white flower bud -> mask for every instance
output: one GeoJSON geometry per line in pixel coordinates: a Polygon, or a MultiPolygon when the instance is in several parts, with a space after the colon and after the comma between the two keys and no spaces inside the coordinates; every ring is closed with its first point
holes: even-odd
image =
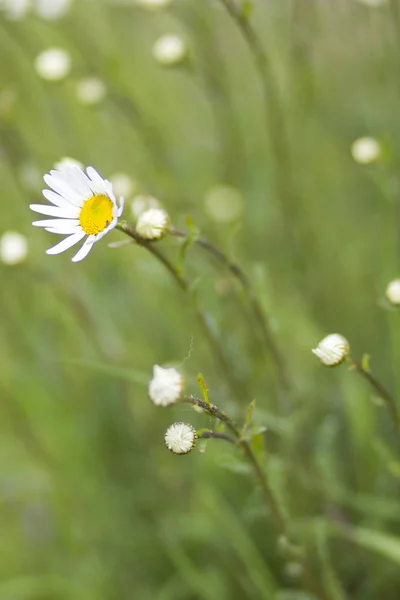
{"type": "Polygon", "coordinates": [[[113,174],[110,178],[113,188],[114,194],[118,197],[122,196],[126,199],[130,197],[134,190],[137,184],[129,175],[121,172],[118,172],[113,174]]]}
{"type": "Polygon", "coordinates": [[[171,4],[172,0],[136,0],[136,4],[137,4],[144,8],[153,9],[165,8],[171,4]]]}
{"type": "Polygon", "coordinates": [[[381,152],[381,147],[378,141],[371,137],[363,137],[354,141],[351,147],[351,153],[353,158],[357,163],[362,164],[369,164],[375,161],[380,158],[381,152]]]}
{"type": "Polygon", "coordinates": [[[65,16],[69,9],[71,4],[71,0],[35,0],[36,8],[36,12],[38,16],[44,19],[49,20],[57,20],[65,16]]]}
{"type": "Polygon", "coordinates": [[[149,397],[155,405],[164,407],[169,406],[177,402],[180,398],[183,392],[184,380],[182,375],[174,368],[165,368],[158,365],[153,366],[153,376],[149,383],[148,390],[149,397]]]}
{"type": "Polygon", "coordinates": [[[175,454],[187,454],[195,447],[197,436],[196,430],[189,424],[181,422],[176,422],[168,428],[165,434],[165,444],[168,449],[175,454]]]}
{"type": "Polygon", "coordinates": [[[389,3],[389,0],[357,0],[361,3],[367,6],[372,7],[378,7],[386,5],[389,3]]]}
{"type": "Polygon", "coordinates": [[[28,252],[28,246],[26,237],[17,232],[11,231],[6,231],[0,239],[0,258],[3,263],[11,265],[15,265],[21,263],[26,259],[28,252]]]}
{"type": "Polygon", "coordinates": [[[187,50],[185,43],[180,36],[172,34],[167,34],[157,39],[153,46],[153,55],[156,61],[163,66],[172,67],[182,62],[186,56],[187,50]]]}
{"type": "Polygon", "coordinates": [[[204,199],[206,211],[214,221],[222,223],[228,223],[237,219],[242,212],[243,208],[242,197],[239,191],[235,187],[224,185],[216,185],[207,191],[204,199]]]}
{"type": "Polygon", "coordinates": [[[136,229],[140,236],[148,240],[156,240],[161,238],[167,231],[169,223],[169,219],[168,215],[164,210],[156,208],[152,208],[141,214],[138,219],[136,229]]]}
{"type": "Polygon", "coordinates": [[[88,77],[80,80],[77,85],[76,90],[76,96],[78,100],[83,104],[88,105],[94,105],[100,103],[104,98],[106,94],[106,86],[104,82],[100,79],[96,77],[88,77]]]}
{"type": "Polygon", "coordinates": [[[158,200],[152,196],[146,195],[137,195],[132,199],[131,206],[131,211],[133,216],[137,218],[143,213],[151,208],[160,208],[160,204],[158,200]]]}
{"type": "Polygon", "coordinates": [[[69,74],[71,67],[71,59],[68,52],[60,48],[49,48],[38,55],[35,60],[35,69],[39,76],[48,81],[58,81],[64,79],[69,74]]]}
{"type": "Polygon", "coordinates": [[[385,293],[386,297],[391,304],[396,305],[400,305],[400,279],[395,279],[390,282],[387,287],[385,293]]]}
{"type": "Polygon", "coordinates": [[[336,366],[342,363],[349,353],[350,348],[347,340],[341,334],[331,334],[320,341],[317,348],[312,350],[312,351],[320,360],[323,365],[328,366],[336,366]]]}
{"type": "Polygon", "coordinates": [[[69,157],[62,157],[61,159],[54,164],[54,168],[57,170],[61,171],[67,168],[72,167],[78,167],[82,169],[83,165],[79,160],[69,157]]]}

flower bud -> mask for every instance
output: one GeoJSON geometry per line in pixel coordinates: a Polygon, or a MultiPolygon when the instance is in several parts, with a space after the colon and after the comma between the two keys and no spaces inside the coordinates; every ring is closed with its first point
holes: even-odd
{"type": "Polygon", "coordinates": [[[341,334],[330,334],[320,341],[316,349],[311,350],[320,360],[323,365],[328,366],[336,366],[342,363],[348,355],[350,349],[348,341],[341,334]]]}
{"type": "Polygon", "coordinates": [[[136,229],[140,236],[148,240],[157,240],[164,236],[167,231],[169,223],[169,218],[167,213],[163,209],[153,208],[142,213],[138,219],[136,229]]]}
{"type": "Polygon", "coordinates": [[[35,69],[39,76],[48,81],[58,81],[64,79],[69,74],[71,67],[71,59],[69,53],[63,49],[54,47],[43,51],[35,58],[35,69]]]}
{"type": "Polygon", "coordinates": [[[400,305],[400,279],[395,279],[390,282],[387,287],[386,290],[385,294],[387,299],[391,304],[396,305],[400,305]]]}
{"type": "Polygon", "coordinates": [[[169,406],[177,402],[180,398],[182,394],[184,383],[183,376],[174,368],[165,368],[158,365],[153,366],[153,376],[149,383],[148,389],[148,393],[151,400],[156,406],[169,406]]]}
{"type": "Polygon", "coordinates": [[[379,143],[375,138],[371,137],[363,137],[354,141],[351,147],[351,153],[353,158],[357,163],[362,164],[369,164],[375,161],[380,158],[381,152],[381,147],[379,143]]]}
{"type": "Polygon", "coordinates": [[[153,56],[160,65],[167,67],[172,67],[178,65],[185,59],[187,52],[186,44],[180,36],[173,34],[167,34],[157,39],[153,46],[153,56]]]}
{"type": "Polygon", "coordinates": [[[197,438],[197,433],[193,426],[189,424],[181,422],[176,422],[168,428],[165,434],[165,442],[167,449],[175,454],[188,454],[195,446],[197,438]]]}
{"type": "Polygon", "coordinates": [[[19,233],[14,231],[7,231],[0,237],[0,258],[3,263],[10,265],[15,265],[23,262],[26,258],[28,254],[28,246],[26,237],[19,233]]]}

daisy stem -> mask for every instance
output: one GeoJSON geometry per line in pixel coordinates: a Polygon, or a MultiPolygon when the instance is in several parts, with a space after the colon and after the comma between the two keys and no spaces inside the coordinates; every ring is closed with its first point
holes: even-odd
{"type": "Polygon", "coordinates": [[[115,227],[130,237],[140,245],[147,250],[164,265],[183,292],[194,301],[194,311],[206,338],[215,356],[218,361],[233,395],[240,401],[243,396],[241,389],[241,384],[236,379],[233,374],[222,347],[213,330],[210,325],[210,322],[207,315],[198,305],[190,289],[190,285],[186,279],[175,267],[165,255],[151,242],[143,238],[132,228],[125,223],[120,223],[115,227]]]}
{"type": "Polygon", "coordinates": [[[400,416],[395,398],[387,389],[370,371],[363,367],[363,365],[348,357],[347,362],[351,368],[353,368],[378,392],[379,396],[384,402],[389,413],[395,429],[397,437],[400,439],[400,416]]]}
{"type": "Polygon", "coordinates": [[[242,448],[245,456],[251,465],[260,485],[266,506],[273,520],[277,533],[282,540],[285,540],[288,551],[292,550],[303,569],[303,579],[306,587],[322,600],[333,600],[325,590],[309,565],[308,561],[302,555],[301,549],[291,542],[291,537],[283,514],[276,499],[273,491],[269,484],[267,477],[254,452],[251,445],[246,439],[242,438],[240,429],[230,418],[226,413],[213,404],[205,402],[204,400],[191,396],[184,396],[183,402],[202,408],[206,413],[224,423],[233,435],[233,441],[242,448]]]}
{"type": "Polygon", "coordinates": [[[223,433],[218,432],[214,431],[204,431],[198,435],[198,439],[208,439],[210,438],[221,439],[233,444],[236,444],[236,440],[232,437],[223,433]]]}
{"type": "MultiPolygon", "coordinates": [[[[238,265],[230,260],[220,249],[203,237],[199,237],[193,242],[209,253],[222,265],[227,268],[240,284],[247,297],[254,320],[257,325],[256,333],[261,335],[263,343],[271,355],[276,367],[281,385],[285,390],[289,390],[291,386],[290,379],[283,356],[277,343],[275,340],[267,318],[258,299],[256,294],[253,289],[250,281],[243,269],[238,265]]],[[[177,237],[183,237],[187,238],[189,235],[186,231],[171,227],[169,233],[177,237]]]]}

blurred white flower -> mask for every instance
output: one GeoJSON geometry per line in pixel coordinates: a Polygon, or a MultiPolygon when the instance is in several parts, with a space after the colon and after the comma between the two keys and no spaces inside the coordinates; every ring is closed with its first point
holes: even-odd
{"type": "Polygon", "coordinates": [[[158,200],[152,196],[146,195],[138,195],[133,198],[131,205],[131,211],[133,216],[137,218],[143,213],[151,208],[159,208],[160,204],[158,200]]]}
{"type": "Polygon", "coordinates": [[[180,36],[173,34],[167,34],[157,39],[153,46],[153,56],[158,63],[164,66],[175,66],[183,61],[187,53],[186,44],[180,36]]]}
{"type": "Polygon", "coordinates": [[[205,208],[208,214],[214,221],[224,223],[232,222],[238,218],[242,212],[243,208],[242,197],[239,191],[233,187],[225,185],[216,185],[207,191],[204,198],[205,208]]]}
{"type": "Polygon", "coordinates": [[[72,0],[35,0],[35,4],[36,14],[40,17],[47,20],[56,20],[62,18],[67,13],[70,8],[72,0]]]}
{"type": "Polygon", "coordinates": [[[148,390],[149,397],[156,406],[169,406],[177,402],[180,398],[182,394],[184,383],[183,376],[174,368],[165,368],[158,365],[154,365],[152,378],[149,383],[148,390]]]}
{"type": "Polygon", "coordinates": [[[390,282],[387,287],[385,293],[386,297],[391,304],[396,305],[400,305],[400,279],[395,279],[390,282]]]}
{"type": "Polygon", "coordinates": [[[358,0],[358,2],[359,2],[370,7],[378,7],[386,5],[389,3],[389,0],[358,0]]]}
{"type": "Polygon", "coordinates": [[[61,171],[66,168],[69,167],[78,167],[82,169],[83,165],[79,160],[69,157],[62,157],[61,159],[54,164],[54,168],[57,170],[61,171]]]}
{"type": "Polygon", "coordinates": [[[135,3],[145,8],[152,9],[164,8],[168,6],[172,3],[172,0],[135,0],[135,3]]]}
{"type": "Polygon", "coordinates": [[[175,454],[187,454],[195,447],[197,436],[196,430],[189,424],[181,422],[176,422],[168,428],[165,434],[165,443],[168,449],[175,454]]]}
{"type": "Polygon", "coordinates": [[[12,231],[7,231],[0,237],[0,257],[2,262],[9,265],[13,265],[21,263],[26,259],[28,252],[28,246],[26,237],[18,232],[12,231]]]}
{"type": "Polygon", "coordinates": [[[48,81],[58,81],[63,79],[69,74],[71,67],[71,59],[69,53],[63,49],[54,47],[43,51],[36,57],[34,65],[39,76],[48,81]]]}
{"type": "Polygon", "coordinates": [[[354,141],[351,147],[351,153],[353,158],[357,163],[364,164],[368,164],[373,162],[379,159],[382,150],[379,142],[375,138],[369,137],[363,137],[354,141]]]}
{"type": "Polygon", "coordinates": [[[346,338],[339,334],[330,334],[324,338],[312,352],[318,357],[323,365],[328,366],[336,366],[342,363],[348,355],[350,349],[349,344],[346,338]]]}
{"type": "Polygon", "coordinates": [[[48,232],[68,236],[47,251],[47,254],[54,255],[65,251],[77,244],[87,236],[87,238],[71,261],[76,262],[83,260],[91,250],[92,246],[116,226],[123,209],[123,197],[117,202],[110,182],[102,178],[93,167],[87,167],[86,171],[76,166],[72,166],[59,170],[53,170],[44,176],[45,183],[53,190],[43,189],[43,196],[53,204],[49,205],[33,204],[29,207],[35,212],[56,218],[32,222],[34,226],[44,227],[48,232]]]}
{"type": "Polygon", "coordinates": [[[134,191],[136,183],[128,174],[122,173],[115,173],[109,178],[113,186],[114,192],[117,196],[122,196],[126,199],[130,197],[134,191]]]}
{"type": "Polygon", "coordinates": [[[31,6],[31,0],[0,0],[0,10],[4,11],[7,18],[11,20],[19,20],[25,17],[27,13],[31,6]]]}
{"type": "Polygon", "coordinates": [[[106,86],[104,82],[100,79],[96,77],[88,77],[80,80],[77,85],[76,90],[76,94],[77,98],[82,104],[91,105],[97,104],[101,102],[104,98],[106,94],[106,86]]]}
{"type": "Polygon", "coordinates": [[[142,213],[139,217],[137,222],[136,229],[140,236],[148,240],[156,240],[161,238],[168,231],[169,219],[168,214],[163,209],[153,208],[142,213]]]}
{"type": "Polygon", "coordinates": [[[27,190],[34,191],[40,190],[41,184],[42,183],[41,176],[38,169],[32,163],[28,162],[21,165],[18,170],[20,180],[23,185],[27,190]]]}

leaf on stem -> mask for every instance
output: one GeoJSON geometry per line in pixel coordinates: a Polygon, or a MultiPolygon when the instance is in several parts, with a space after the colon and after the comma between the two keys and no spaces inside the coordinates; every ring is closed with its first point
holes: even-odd
{"type": "Polygon", "coordinates": [[[197,380],[199,384],[204,401],[207,405],[211,406],[211,403],[209,399],[208,390],[203,376],[200,372],[197,377],[197,380]]]}
{"type": "Polygon", "coordinates": [[[187,253],[190,247],[195,243],[198,238],[200,234],[199,229],[195,226],[191,217],[187,217],[186,224],[187,224],[188,234],[182,243],[176,267],[178,273],[182,273],[187,253]]]}

